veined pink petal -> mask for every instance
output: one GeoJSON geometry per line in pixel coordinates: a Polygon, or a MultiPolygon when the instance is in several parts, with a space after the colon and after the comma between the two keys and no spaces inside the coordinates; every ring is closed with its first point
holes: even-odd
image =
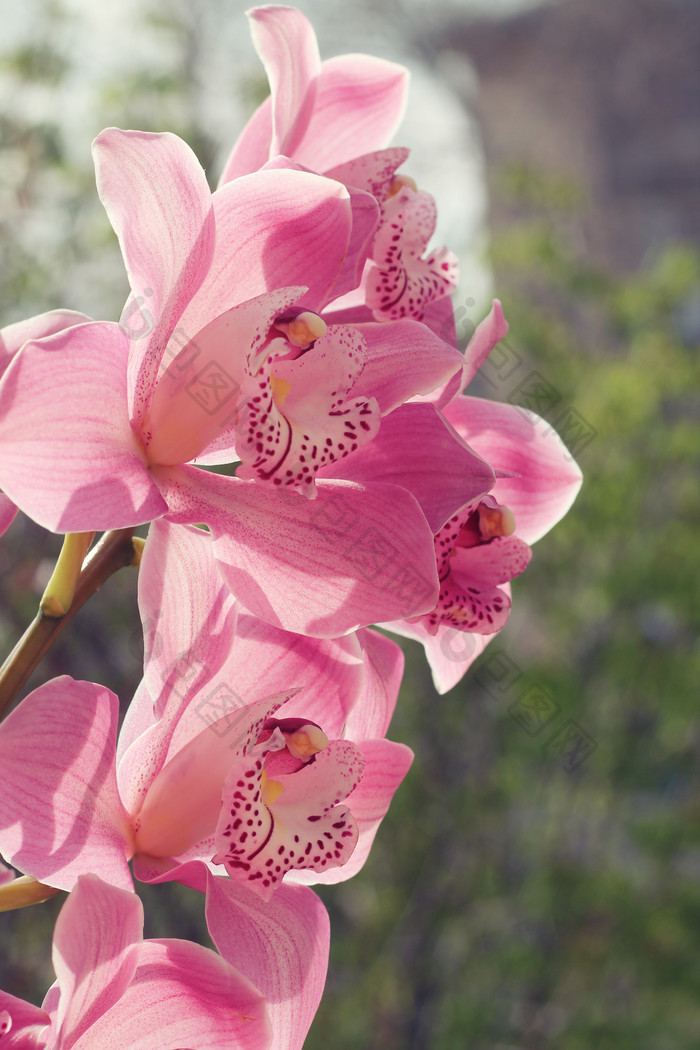
{"type": "Polygon", "coordinates": [[[80,874],[91,871],[115,885],[128,889],[132,885],[126,858],[130,840],[127,817],[118,795],[114,765],[119,700],[109,690],[89,682],[77,682],[64,675],[45,684],[29,695],[0,725],[0,767],[3,785],[0,791],[0,851],[14,866],[48,884],[61,889],[71,889],[80,874]]]}
{"type": "Polygon", "coordinates": [[[489,464],[464,443],[459,436],[430,404],[406,404],[384,418],[378,436],[368,445],[339,463],[323,470],[322,477],[340,477],[366,485],[378,482],[398,485],[412,493],[420,505],[433,532],[437,532],[458,508],[490,490],[495,478],[489,464]]]}
{"type": "Polygon", "coordinates": [[[171,520],[207,522],[215,539],[214,550],[222,572],[232,591],[253,614],[283,629],[318,637],[335,637],[372,622],[427,612],[434,606],[438,591],[432,532],[412,495],[393,485],[358,485],[349,482],[324,480],[318,484],[318,497],[314,502],[292,492],[265,488],[254,482],[240,482],[183,466],[160,480],[167,492],[171,520]]]}
{"type": "Polygon", "coordinates": [[[214,318],[236,304],[276,289],[303,286],[309,289],[303,299],[305,308],[317,311],[325,302],[344,263],[351,231],[352,217],[349,192],[339,183],[308,172],[284,168],[261,171],[238,179],[221,187],[213,196],[216,221],[216,248],[206,279],[185,310],[178,325],[178,346],[182,346],[214,318]]]}
{"type": "Polygon", "coordinates": [[[210,535],[193,527],[173,526],[164,521],[152,523],[139,570],[139,609],[146,633],[144,671],[145,681],[154,700],[156,713],[161,716],[174,688],[194,696],[203,685],[215,678],[226,661],[235,637],[236,617],[235,600],[222,584],[213,555],[210,535]]]}
{"type": "Polygon", "coordinates": [[[402,66],[364,54],[348,54],[324,61],[321,66],[314,110],[305,135],[294,153],[294,159],[314,170],[324,172],[362,154],[385,148],[402,119],[408,84],[408,71],[402,66]]]}
{"type": "Polygon", "coordinates": [[[415,395],[426,394],[445,383],[462,368],[463,360],[459,352],[437,337],[423,323],[410,319],[389,323],[360,323],[355,326],[363,336],[367,345],[365,367],[352,392],[359,394],[370,394],[378,400],[383,416],[415,395]]]}
{"type": "Polygon", "coordinates": [[[293,156],[306,131],[312,114],[316,96],[316,80],[321,66],[315,34],[309,20],[299,11],[293,8],[276,5],[268,5],[248,11],[252,38],[259,55],[263,61],[270,85],[273,109],[272,114],[272,137],[270,147],[270,157],[280,154],[293,156]]]}
{"type": "Polygon", "coordinates": [[[272,1026],[273,1038],[269,1050],[301,1050],[321,997],[326,978],[330,933],[327,911],[313,891],[300,886],[281,885],[270,901],[264,902],[255,894],[231,880],[208,875],[206,915],[211,937],[222,956],[251,981],[265,997],[272,1026]]]}
{"type": "Polygon", "coordinates": [[[0,378],[12,358],[25,342],[31,341],[43,338],[79,324],[90,322],[92,319],[81,313],[69,310],[53,310],[7,326],[0,330],[0,378]]]}
{"type": "Polygon", "coordinates": [[[94,874],[85,874],[79,878],[76,886],[61,909],[55,926],[52,957],[60,991],[60,997],[53,1025],[60,1050],[70,1050],[102,1015],[119,1001],[132,981],[141,954],[143,923],[143,905],[135,894],[106,884],[94,874]]]}
{"type": "Polygon", "coordinates": [[[388,148],[358,156],[323,173],[328,177],[336,179],[349,187],[353,187],[368,192],[379,202],[383,202],[388,196],[397,168],[408,159],[410,150],[399,147],[388,148]]]}
{"type": "Polygon", "coordinates": [[[113,323],[90,323],[66,330],[41,341],[26,343],[7,369],[0,384],[0,444],[3,450],[0,465],[0,486],[9,497],[40,524],[55,531],[87,531],[136,525],[161,515],[167,508],[146,467],[144,453],[128,421],[126,393],[126,365],[129,346],[123,330],[113,323]]]}
{"type": "Polygon", "coordinates": [[[0,990],[0,1034],[3,1050],[43,1050],[47,1045],[48,1029],[51,1019],[46,1011],[0,990]]]}
{"type": "Polygon", "coordinates": [[[490,354],[499,341],[504,338],[508,331],[509,327],[503,314],[502,306],[499,300],[494,299],[489,313],[477,326],[466,348],[464,369],[462,376],[462,389],[468,384],[490,354]]]}
{"type": "Polygon", "coordinates": [[[375,198],[364,190],[348,187],[352,212],[352,230],[344,265],[329,293],[329,298],[337,298],[356,288],[361,280],[365,264],[368,258],[374,233],[379,217],[379,209],[375,198]]]}
{"type": "Polygon", "coordinates": [[[319,872],[293,871],[288,881],[306,884],[334,884],[352,877],[364,866],[379,826],[385,815],[395,792],[408,771],[413,759],[413,752],[404,745],[381,739],[357,741],[366,760],[362,780],[345,801],[357,824],[359,831],[358,842],[350,859],[342,866],[319,872]]]}
{"type": "Polygon", "coordinates": [[[139,966],[129,987],[116,1004],[94,1022],[90,1029],[74,1045],[74,1050],[155,1050],[180,1050],[187,1047],[199,1050],[267,1050],[271,1034],[263,997],[251,984],[223,959],[212,951],[187,941],[166,939],[144,941],[139,966]]]}
{"type": "MultiPolygon", "coordinates": [[[[422,620],[410,623],[404,620],[382,625],[400,636],[420,641],[424,647],[437,692],[443,694],[453,688],[462,678],[476,658],[495,636],[462,631],[446,625],[439,626],[436,634],[430,634],[422,620]]],[[[509,585],[504,585],[503,590],[509,592],[509,585]]]]}
{"type": "Polygon", "coordinates": [[[573,503],[582,481],[580,470],[561,440],[549,423],[526,409],[478,398],[459,397],[444,408],[446,416],[461,436],[498,471],[512,473],[515,477],[498,477],[491,494],[501,503],[509,507],[515,514],[516,534],[530,545],[540,538],[561,519],[573,503]]]}
{"type": "Polygon", "coordinates": [[[284,705],[281,717],[300,717],[320,725],[330,739],[339,737],[349,713],[364,687],[365,671],[362,651],[354,634],[335,639],[308,638],[280,630],[242,611],[239,616],[232,662],[232,685],[238,695],[250,701],[261,696],[273,695],[292,685],[300,691],[284,705]]]}
{"type": "Polygon", "coordinates": [[[404,663],[403,653],[398,645],[373,629],[364,629],[358,633],[365,659],[365,673],[363,687],[360,697],[353,706],[346,721],[345,734],[349,739],[358,740],[383,737],[387,732],[395,706],[403,673],[404,663]]]}
{"type": "Polygon", "coordinates": [[[119,240],[133,295],[122,318],[131,342],[129,397],[132,420],[141,420],[163,352],[185,306],[204,278],[214,250],[214,222],[212,198],[203,169],[187,144],[171,133],[157,134],[111,128],[100,133],[93,145],[98,192],[119,240]]]}
{"type": "Polygon", "coordinates": [[[530,547],[516,535],[502,535],[491,539],[488,543],[480,544],[467,548],[458,546],[454,548],[450,560],[450,572],[463,580],[468,582],[468,586],[482,590],[503,584],[524,571],[531,558],[532,553],[530,547]]]}

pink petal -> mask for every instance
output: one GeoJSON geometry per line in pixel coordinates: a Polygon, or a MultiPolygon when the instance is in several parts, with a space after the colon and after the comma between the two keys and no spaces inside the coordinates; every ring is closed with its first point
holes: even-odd
{"type": "Polygon", "coordinates": [[[270,1050],[301,1050],[322,994],[326,976],[330,935],[329,922],[325,907],[313,892],[303,887],[282,885],[270,901],[262,903],[256,894],[230,880],[208,875],[206,914],[210,933],[219,952],[258,988],[265,997],[273,1033],[270,1050]]]}
{"type": "Polygon", "coordinates": [[[385,147],[397,128],[403,115],[408,84],[408,71],[403,67],[384,60],[361,54],[349,54],[327,60],[322,63],[313,115],[302,141],[295,151],[294,159],[314,170],[324,172],[353,158],[385,147]]]}
{"type": "Polygon", "coordinates": [[[347,186],[368,192],[379,202],[383,202],[388,196],[397,168],[408,159],[410,151],[404,148],[395,147],[389,149],[379,150],[356,157],[325,172],[325,176],[336,179],[347,186]]]}
{"type": "Polygon", "coordinates": [[[109,128],[98,136],[93,145],[98,192],[119,240],[133,295],[122,318],[131,342],[129,398],[132,418],[141,420],[162,354],[187,302],[203,280],[211,260],[214,246],[214,221],[211,196],[202,167],[188,145],[172,133],[158,134],[109,128]]]}
{"type": "Polygon", "coordinates": [[[356,328],[365,339],[367,350],[364,370],[352,391],[357,395],[364,394],[377,398],[383,416],[415,395],[426,394],[445,383],[462,368],[462,358],[459,352],[438,338],[421,322],[408,319],[389,323],[356,324],[356,328]]]}
{"type": "Polygon", "coordinates": [[[270,157],[280,154],[293,155],[307,128],[312,114],[316,96],[316,81],[320,68],[320,59],[315,35],[310,22],[301,12],[293,8],[269,5],[250,10],[248,14],[253,41],[265,67],[270,85],[273,108],[270,157]]]}
{"type": "Polygon", "coordinates": [[[430,404],[406,404],[383,419],[379,435],[367,446],[341,462],[323,470],[323,477],[340,477],[363,484],[386,483],[400,486],[413,494],[420,505],[433,532],[437,532],[459,507],[473,500],[493,487],[494,476],[489,464],[467,446],[430,404]]]}
{"type": "Polygon", "coordinates": [[[446,407],[445,414],[460,435],[499,472],[512,473],[515,477],[498,478],[491,494],[501,503],[511,508],[515,516],[517,535],[530,545],[540,538],[561,519],[573,503],[582,481],[580,470],[561,440],[548,423],[533,413],[518,407],[470,397],[460,397],[446,407]]]}
{"type": "MultiPolygon", "coordinates": [[[[404,620],[382,625],[401,636],[419,641],[424,647],[437,692],[443,694],[453,688],[462,678],[473,662],[495,635],[483,635],[473,632],[461,631],[446,625],[439,626],[436,634],[431,634],[422,621],[410,623],[404,620]]],[[[508,590],[507,584],[503,589],[508,590]]]]}
{"type": "Polygon", "coordinates": [[[353,187],[348,187],[352,212],[352,230],[344,265],[328,297],[335,299],[353,290],[360,284],[365,264],[368,258],[374,233],[379,219],[379,210],[376,200],[368,193],[353,187]]]}
{"type": "Polygon", "coordinates": [[[346,800],[345,804],[352,814],[359,828],[359,838],[353,854],[343,866],[320,872],[295,871],[290,877],[291,881],[307,884],[334,884],[352,877],[364,866],[380,824],[386,814],[393,796],[409,769],[413,759],[413,752],[404,745],[385,740],[366,740],[359,743],[365,758],[365,768],[362,780],[346,800]]]}
{"type": "Polygon", "coordinates": [[[364,629],[358,633],[365,658],[365,674],[363,688],[360,696],[352,708],[346,722],[344,735],[352,741],[384,736],[388,729],[395,706],[403,673],[404,663],[403,653],[398,645],[378,632],[370,629],[364,629]]]}
{"type": "Polygon", "coordinates": [[[60,989],[60,997],[54,1025],[60,1047],[69,1050],[106,1011],[120,1000],[134,976],[141,951],[143,924],[143,906],[135,894],[106,884],[94,874],[87,874],[80,877],[75,888],[62,907],[55,926],[52,958],[60,989]]]}
{"type": "Polygon", "coordinates": [[[179,322],[178,331],[182,333],[180,346],[192,338],[214,318],[236,304],[277,289],[303,286],[309,289],[304,298],[304,308],[318,311],[326,301],[345,261],[352,223],[349,192],[338,182],[309,173],[284,168],[261,171],[238,179],[221,187],[213,196],[216,219],[216,247],[207,278],[193,297],[179,322]]]}
{"type": "Polygon", "coordinates": [[[12,358],[25,342],[37,340],[64,330],[79,324],[90,322],[91,318],[81,313],[68,310],[53,310],[10,325],[0,330],[0,378],[12,358]]]}
{"type": "Polygon", "coordinates": [[[0,990],[0,1034],[3,1050],[44,1050],[49,1035],[48,1028],[52,1019],[46,1011],[0,990]]]}
{"type": "Polygon", "coordinates": [[[412,495],[392,485],[358,485],[348,482],[323,480],[318,486],[318,497],[314,502],[287,490],[272,490],[253,482],[241,482],[185,467],[169,475],[168,499],[171,520],[204,521],[212,531],[221,572],[234,594],[253,614],[283,629],[318,637],[335,637],[369,623],[427,612],[435,604],[438,591],[432,532],[412,495]]]}
{"type": "Polygon", "coordinates": [[[0,442],[3,452],[0,468],[0,485],[9,497],[40,524],[55,531],[90,531],[135,525],[159,516],[167,509],[146,467],[143,451],[129,423],[126,399],[126,367],[129,345],[119,325],[91,323],[70,329],[38,342],[28,342],[7,369],[0,385],[0,442]]]}
{"type": "Polygon", "coordinates": [[[314,639],[282,631],[242,611],[239,615],[236,639],[232,656],[231,686],[239,696],[249,701],[294,687],[300,691],[285,704],[280,718],[301,717],[320,726],[329,738],[339,737],[349,712],[361,693],[366,672],[363,662],[363,655],[355,635],[334,639],[314,639]]]}
{"type": "Polygon", "coordinates": [[[462,388],[468,384],[490,354],[499,341],[504,338],[508,331],[509,327],[504,317],[500,300],[494,299],[489,314],[477,326],[466,348],[464,368],[462,378],[462,388]]]}
{"type": "Polygon", "coordinates": [[[119,701],[113,693],[100,686],[63,676],[46,683],[28,696],[0,725],[0,768],[3,774],[0,795],[0,851],[15,867],[59,889],[71,889],[79,875],[89,871],[122,888],[132,887],[126,857],[130,836],[127,819],[117,791],[114,762],[119,701]]]}
{"type": "Polygon", "coordinates": [[[266,1050],[270,1039],[270,1027],[263,998],[253,986],[223,959],[212,951],[186,940],[144,940],[139,966],[132,983],[118,1002],[97,1020],[75,1045],[75,1050],[148,1050],[182,1050],[185,1046],[202,1050],[222,1050],[225,1046],[239,1050],[266,1050]]]}

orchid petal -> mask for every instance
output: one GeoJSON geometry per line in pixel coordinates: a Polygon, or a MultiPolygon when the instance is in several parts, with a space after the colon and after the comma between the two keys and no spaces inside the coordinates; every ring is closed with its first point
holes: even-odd
{"type": "Polygon", "coordinates": [[[0,725],[0,768],[3,774],[0,795],[0,850],[14,866],[59,889],[71,889],[79,875],[89,870],[115,885],[128,889],[132,885],[126,859],[129,837],[128,822],[117,791],[114,762],[119,701],[113,693],[100,686],[63,676],[46,683],[28,696],[0,725]]]}
{"type": "Polygon", "coordinates": [[[101,1016],[121,999],[129,985],[137,968],[141,949],[143,925],[143,905],[135,894],[106,884],[94,874],[86,874],[79,878],[76,886],[61,909],[55,926],[52,957],[60,991],[58,1007],[53,1023],[61,1050],[70,1050],[101,1016]]]}
{"type": "Polygon", "coordinates": [[[494,537],[489,542],[466,548],[457,545],[451,553],[450,572],[462,580],[464,584],[482,591],[504,583],[523,572],[531,559],[532,553],[530,547],[516,535],[494,537]]]}
{"type": "Polygon", "coordinates": [[[345,260],[351,231],[352,215],[348,191],[338,182],[304,171],[272,169],[239,178],[221,187],[213,196],[216,221],[216,249],[206,278],[184,311],[177,330],[179,348],[195,336],[214,318],[234,305],[276,289],[303,286],[308,289],[304,299],[305,309],[318,310],[325,303],[345,260]]]}
{"type": "Polygon", "coordinates": [[[44,1010],[0,990],[0,1038],[3,1050],[44,1050],[47,1045],[48,1027],[51,1021],[49,1014],[44,1010]]]}
{"type": "Polygon", "coordinates": [[[408,71],[400,65],[363,54],[348,54],[324,61],[321,66],[314,110],[305,135],[294,153],[294,159],[321,173],[345,163],[358,155],[382,149],[392,137],[403,116],[408,84],[408,71]]]}
{"type": "Polygon", "coordinates": [[[379,150],[356,157],[325,172],[326,177],[333,178],[347,186],[368,192],[380,203],[388,197],[397,168],[407,160],[410,152],[407,148],[394,147],[389,149],[379,150]]]}
{"type": "Polygon", "coordinates": [[[116,324],[90,323],[66,330],[41,341],[26,343],[10,364],[0,384],[0,441],[3,451],[0,469],[0,484],[7,495],[40,524],[55,531],[87,531],[136,525],[160,515],[167,509],[145,465],[143,451],[128,421],[126,398],[126,365],[129,347],[124,333],[116,324]]]}
{"type": "Polygon", "coordinates": [[[273,1033],[270,1050],[301,1050],[322,994],[326,976],[330,935],[328,916],[325,907],[312,891],[300,886],[281,885],[270,901],[262,903],[256,894],[230,880],[208,875],[206,917],[211,936],[221,955],[253,983],[265,997],[273,1033]]]}
{"type": "Polygon", "coordinates": [[[122,318],[132,347],[129,389],[132,419],[141,420],[162,354],[187,302],[203,280],[211,260],[214,246],[214,220],[211,194],[202,168],[188,144],[171,133],[157,134],[111,128],[100,133],[93,145],[98,192],[119,240],[133,295],[122,318]],[[136,329],[131,323],[131,315],[138,315],[136,329]]]}
{"type": "Polygon", "coordinates": [[[561,519],[573,503],[582,481],[580,470],[563,443],[549,423],[526,409],[473,397],[460,397],[445,408],[445,415],[462,437],[498,471],[516,476],[498,477],[492,493],[497,500],[511,509],[515,516],[517,535],[530,545],[540,538],[561,519]]]}
{"type": "Polygon", "coordinates": [[[344,733],[349,739],[358,740],[383,737],[387,732],[395,706],[403,673],[404,663],[403,652],[396,643],[372,629],[364,629],[358,633],[365,658],[365,679],[361,695],[352,708],[347,719],[344,733]]]}
{"type": "Polygon", "coordinates": [[[160,479],[167,488],[171,520],[207,522],[214,537],[214,551],[225,580],[239,600],[255,615],[283,629],[318,637],[334,637],[376,621],[424,613],[434,607],[438,592],[433,536],[415,499],[407,492],[392,485],[358,485],[348,482],[324,480],[318,483],[318,497],[314,502],[287,490],[273,490],[251,482],[243,482],[184,467],[160,479]]]}
{"type": "Polygon", "coordinates": [[[266,1050],[270,1039],[270,1028],[263,997],[250,983],[213,951],[188,941],[166,939],[144,941],[139,966],[131,984],[117,1004],[96,1020],[91,1027],[74,1045],[74,1050],[123,1050],[127,1047],[131,1050],[179,1050],[185,1046],[202,1050],[220,1050],[225,1047],[235,1050],[266,1050]]]}
{"type": "Polygon", "coordinates": [[[462,356],[435,335],[422,323],[409,318],[389,324],[376,322],[355,325],[366,341],[365,369],[353,389],[354,395],[371,394],[378,402],[384,416],[416,394],[426,394],[445,383],[462,369],[462,356]]]}
{"type": "Polygon", "coordinates": [[[0,536],[9,528],[17,513],[18,508],[5,494],[0,492],[0,536]]]}
{"type": "Polygon", "coordinates": [[[0,330],[0,378],[12,358],[25,342],[38,340],[77,325],[89,322],[93,319],[81,313],[69,310],[53,310],[7,326],[0,330]]]}
{"type": "MultiPolygon", "coordinates": [[[[447,625],[439,625],[436,634],[431,634],[421,620],[411,623],[404,620],[382,625],[400,636],[418,641],[424,646],[427,659],[431,669],[436,692],[443,694],[453,688],[462,678],[473,662],[495,636],[463,631],[447,625]]],[[[506,584],[503,589],[509,590],[506,584]]]]}
{"type": "Polygon", "coordinates": [[[383,419],[379,435],[367,446],[341,462],[323,470],[323,477],[341,477],[365,485],[378,482],[398,485],[412,493],[420,505],[433,532],[437,532],[459,507],[475,499],[493,487],[494,476],[490,465],[472,450],[432,406],[425,404],[406,404],[383,419]]]}
{"type": "Polygon", "coordinates": [[[281,154],[293,156],[308,127],[316,97],[316,81],[321,65],[316,38],[310,22],[301,12],[293,8],[271,5],[248,11],[254,45],[264,64],[270,85],[273,109],[270,156],[281,154]]]}
{"type": "Polygon", "coordinates": [[[505,319],[500,301],[494,298],[489,314],[477,326],[466,348],[464,369],[462,376],[462,388],[468,384],[489,356],[499,341],[504,338],[510,328],[505,319]]]}

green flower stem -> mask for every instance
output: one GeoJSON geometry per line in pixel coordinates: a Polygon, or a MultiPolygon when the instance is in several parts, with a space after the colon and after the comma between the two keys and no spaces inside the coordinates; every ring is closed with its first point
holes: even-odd
{"type": "Polygon", "coordinates": [[[55,640],[79,610],[113,573],[121,568],[138,563],[139,559],[133,538],[133,527],[106,532],[90,553],[79,576],[72,601],[67,611],[61,615],[47,615],[40,610],[0,669],[0,719],[4,716],[43,657],[55,640]]]}

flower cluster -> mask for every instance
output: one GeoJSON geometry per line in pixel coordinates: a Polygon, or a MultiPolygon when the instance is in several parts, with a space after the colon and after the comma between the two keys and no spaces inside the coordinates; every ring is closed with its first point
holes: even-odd
{"type": "Polygon", "coordinates": [[[436,203],[402,172],[408,151],[386,146],[401,117],[408,80],[404,68],[369,56],[349,55],[322,62],[307,18],[294,8],[267,6],[250,12],[254,41],[269,76],[271,93],[240,135],[213,194],[191,149],[175,135],[108,129],[94,143],[98,191],[120,243],[131,290],[119,323],[59,310],[5,328],[0,335],[0,532],[18,509],[52,531],[69,534],[150,526],[139,568],[139,604],[146,649],[143,678],[118,732],[118,697],[99,684],[62,677],[46,682],[24,699],[0,725],[0,854],[29,880],[0,869],[0,897],[69,891],[53,937],[56,981],[40,1009],[0,992],[1,1047],[301,1047],[324,986],[329,936],[325,910],[308,884],[338,882],[358,872],[413,755],[386,737],[402,673],[402,651],[372,623],[423,642],[439,692],[449,690],[509,617],[509,581],[525,569],[535,542],[568,510],[581,476],[556,434],[528,411],[461,393],[507,328],[497,301],[462,355],[455,344],[450,295],[457,283],[457,260],[447,248],[431,248],[436,203]],[[215,952],[186,942],[144,940],[133,877],[150,883],[177,880],[202,892],[215,952]],[[472,639],[468,660],[451,657],[455,633],[472,639]]]}

